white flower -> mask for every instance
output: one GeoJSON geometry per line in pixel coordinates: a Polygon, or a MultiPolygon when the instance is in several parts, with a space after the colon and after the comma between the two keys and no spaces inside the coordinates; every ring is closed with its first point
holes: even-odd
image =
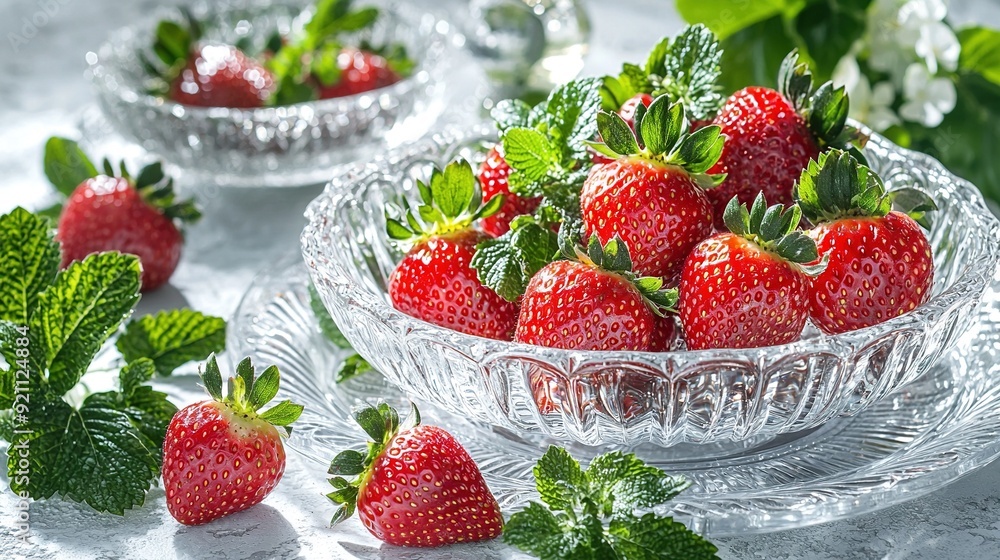
{"type": "Polygon", "coordinates": [[[903,92],[906,101],[901,107],[899,113],[906,120],[919,123],[925,126],[933,128],[941,124],[945,115],[949,113],[955,108],[957,96],[954,84],[947,78],[933,78],[927,68],[922,63],[913,63],[905,71],[903,92]]]}
{"type": "Polygon", "coordinates": [[[958,39],[952,30],[947,24],[940,22],[932,22],[920,28],[919,37],[915,45],[916,54],[924,60],[931,74],[936,74],[939,65],[949,72],[957,70],[961,46],[958,39]]]}
{"type": "Polygon", "coordinates": [[[881,82],[872,87],[867,77],[861,74],[860,69],[855,58],[849,54],[840,60],[833,74],[834,85],[846,87],[850,100],[850,116],[855,119],[866,124],[880,133],[895,124],[900,124],[900,119],[891,108],[895,98],[895,90],[892,84],[888,82],[881,82]]]}
{"type": "Polygon", "coordinates": [[[905,27],[921,27],[927,24],[943,21],[947,14],[947,6],[943,0],[911,0],[899,9],[898,21],[905,27]]]}

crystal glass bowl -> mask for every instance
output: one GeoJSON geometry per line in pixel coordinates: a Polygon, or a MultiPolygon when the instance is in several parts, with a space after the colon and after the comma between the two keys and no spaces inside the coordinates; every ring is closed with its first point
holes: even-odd
{"type": "Polygon", "coordinates": [[[478,162],[496,134],[488,129],[443,133],[365,166],[356,166],[339,173],[306,211],[309,222],[302,235],[303,254],[311,276],[325,304],[354,347],[392,382],[413,398],[433,403],[455,413],[522,434],[538,432],[560,440],[591,444],[662,444],[759,441],[782,434],[817,427],[835,416],[856,413],[927,371],[970,325],[973,314],[1000,259],[1000,226],[972,185],[950,174],[932,158],[902,149],[877,136],[865,148],[872,167],[884,177],[888,188],[914,187],[929,193],[940,207],[929,239],[935,254],[936,275],[932,299],[912,312],[872,327],[829,337],[809,327],[797,343],[756,349],[687,351],[661,353],[573,351],[486,339],[445,329],[400,313],[391,306],[386,291],[387,278],[401,255],[391,247],[384,230],[384,204],[415,195],[415,179],[428,177],[431,164],[442,165],[459,156],[478,162]],[[540,387],[550,404],[538,406],[540,387]]]}
{"type": "MultiPolygon", "coordinates": [[[[396,4],[370,0],[362,3],[379,7],[382,12],[374,27],[357,35],[356,40],[366,38],[377,44],[387,41],[401,42],[418,62],[411,75],[392,85],[356,95],[278,107],[251,109],[189,107],[146,92],[147,76],[136,53],[149,51],[157,20],[169,17],[182,22],[179,10],[163,10],[145,23],[120,29],[94,53],[86,55],[101,109],[114,129],[153,154],[185,170],[209,176],[217,183],[254,186],[299,185],[326,181],[333,166],[359,158],[383,144],[419,136],[432,121],[428,112],[442,110],[434,101],[440,97],[450,51],[456,48],[456,35],[446,22],[401,3],[396,4]]],[[[309,16],[302,13],[308,2],[272,3],[265,0],[226,0],[195,5],[191,11],[207,25],[206,40],[262,45],[275,29],[285,35],[300,29],[309,16]]]]}

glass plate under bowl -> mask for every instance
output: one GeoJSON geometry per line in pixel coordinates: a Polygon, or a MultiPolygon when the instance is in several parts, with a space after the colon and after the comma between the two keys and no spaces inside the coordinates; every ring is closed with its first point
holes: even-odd
{"type": "MultiPolygon", "coordinates": [[[[832,419],[821,427],[766,440],[698,445],[684,444],[669,448],[648,444],[629,448],[667,472],[686,474],[694,485],[675,500],[673,514],[694,528],[716,537],[783,530],[860,515],[926,494],[992,461],[1000,452],[1000,387],[995,380],[1000,376],[1000,270],[981,306],[968,318],[973,327],[921,377],[854,416],[832,419]]],[[[276,363],[283,374],[280,398],[290,398],[306,406],[288,442],[290,447],[316,463],[315,474],[324,473],[330,459],[341,450],[356,446],[366,437],[349,415],[352,405],[384,399],[398,406],[405,405],[405,396],[377,374],[367,374],[337,386],[333,375],[344,353],[325,340],[310,309],[307,290],[308,274],[303,264],[290,259],[260,274],[244,297],[229,328],[228,348],[238,356],[250,355],[260,367],[276,363]]],[[[421,406],[423,422],[445,427],[459,439],[480,467],[490,487],[507,513],[537,497],[530,470],[548,444],[559,443],[540,436],[518,437],[512,433],[448,413],[428,403],[421,406]]],[[[584,462],[611,448],[569,445],[571,453],[584,462]]]]}
{"type": "Polygon", "coordinates": [[[520,434],[542,433],[564,442],[665,445],[746,440],[819,427],[831,418],[860,411],[926,372],[966,329],[1000,257],[1000,226],[972,185],[951,175],[932,158],[896,147],[882,138],[873,137],[865,152],[875,170],[883,176],[889,189],[914,186],[928,193],[940,206],[929,239],[934,251],[936,271],[932,299],[914,311],[872,327],[830,337],[810,328],[797,343],[756,349],[692,351],[662,353],[573,351],[486,339],[442,328],[394,310],[386,293],[387,278],[402,255],[390,247],[384,225],[384,204],[413,195],[415,179],[426,177],[432,164],[442,165],[458,156],[481,161],[484,146],[496,141],[494,131],[485,129],[445,132],[372,163],[342,171],[307,209],[308,223],[301,238],[305,260],[324,303],[357,351],[410,396],[520,434]],[[538,406],[535,392],[553,405],[538,406]]]}
{"type": "MultiPolygon", "coordinates": [[[[154,19],[115,31],[104,45],[87,57],[102,111],[115,130],[153,154],[186,171],[211,177],[214,183],[238,186],[295,186],[326,181],[333,166],[358,159],[387,143],[421,136],[445,107],[437,101],[444,95],[445,81],[461,39],[446,21],[402,3],[368,0],[363,4],[379,6],[381,14],[373,29],[357,34],[356,39],[368,38],[377,44],[387,41],[401,42],[418,61],[413,73],[395,84],[355,95],[284,106],[249,109],[189,107],[145,92],[146,75],[136,53],[148,51],[157,20],[169,17],[182,22],[179,10],[161,10],[154,19]]],[[[193,13],[207,24],[206,40],[233,43],[240,41],[262,44],[275,29],[285,34],[302,27],[305,1],[272,3],[265,0],[227,0],[193,5],[193,13]]]]}

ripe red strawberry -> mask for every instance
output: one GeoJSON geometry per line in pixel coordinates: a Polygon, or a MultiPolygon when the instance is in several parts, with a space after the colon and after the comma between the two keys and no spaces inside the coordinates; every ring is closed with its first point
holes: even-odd
{"type": "MultiPolygon", "coordinates": [[[[815,239],[820,251],[830,257],[826,269],[811,281],[810,312],[813,322],[823,331],[830,334],[845,332],[877,324],[911,311],[928,300],[932,289],[934,266],[931,248],[917,221],[905,213],[891,210],[892,197],[898,193],[887,194],[879,177],[847,152],[833,149],[808,166],[796,187],[795,195],[806,217],[817,226],[807,233],[815,239]]],[[[914,215],[924,218],[926,212],[935,209],[933,200],[913,189],[907,189],[914,215]]]]}
{"type": "Polygon", "coordinates": [[[390,68],[387,60],[376,54],[356,49],[348,48],[341,51],[337,56],[337,64],[340,71],[339,78],[333,83],[328,85],[320,84],[319,97],[323,99],[353,95],[392,85],[400,80],[400,76],[390,68]]]}
{"type": "Polygon", "coordinates": [[[480,167],[478,174],[478,180],[483,192],[483,199],[487,202],[497,195],[504,195],[506,199],[503,205],[497,213],[483,219],[481,223],[483,230],[494,237],[498,237],[509,231],[511,222],[516,216],[533,213],[540,203],[540,198],[534,197],[524,198],[517,195],[511,194],[507,180],[511,170],[503,156],[503,150],[502,143],[497,143],[488,153],[486,159],[480,167]]]}
{"type": "Polygon", "coordinates": [[[665,352],[674,350],[678,340],[678,333],[675,315],[671,314],[663,317],[657,317],[651,336],[650,346],[648,350],[654,352],[665,352]]]}
{"type": "Polygon", "coordinates": [[[522,301],[515,338],[519,342],[558,348],[600,350],[649,350],[658,315],[670,310],[676,298],[676,290],[661,291],[662,281],[657,278],[637,278],[633,273],[628,249],[620,238],[614,238],[603,247],[595,235],[590,240],[586,255],[578,253],[578,261],[563,260],[550,263],[535,274],[529,282],[522,301]]]}
{"type": "Polygon", "coordinates": [[[618,113],[630,128],[634,128],[634,123],[637,110],[640,103],[647,109],[654,100],[653,96],[648,93],[638,93],[625,102],[618,111],[618,113]]]}
{"type": "Polygon", "coordinates": [[[778,205],[767,208],[763,195],[758,195],[750,211],[734,197],[725,210],[725,222],[732,233],[720,233],[698,244],[685,262],[680,289],[679,313],[688,349],[695,350],[711,348],[750,348],[788,343],[798,339],[808,317],[808,293],[809,277],[803,265],[818,259],[815,243],[797,228],[801,214],[798,205],[788,208],[778,205]]]}
{"type": "Polygon", "coordinates": [[[476,219],[491,215],[501,207],[505,199],[499,195],[480,207],[480,198],[471,167],[466,161],[462,160],[448,165],[443,172],[435,170],[428,185],[421,183],[419,188],[424,204],[420,206],[418,214],[429,221],[422,223],[411,210],[407,209],[406,223],[387,218],[387,230],[390,237],[398,242],[413,245],[389,277],[389,293],[393,306],[404,313],[444,327],[483,337],[508,340],[512,337],[517,315],[517,305],[502,298],[479,281],[476,271],[470,266],[477,244],[491,237],[469,228],[476,219]]]}
{"type": "Polygon", "coordinates": [[[420,425],[419,414],[414,406],[408,425],[400,426],[399,417],[395,410],[383,403],[376,407],[366,407],[355,413],[355,419],[373,440],[364,452],[350,450],[339,453],[331,462],[329,474],[356,477],[351,482],[337,475],[329,481],[335,489],[328,497],[340,506],[331,521],[335,525],[348,518],[357,510],[362,523],[377,539],[396,546],[433,547],[493,539],[502,533],[503,523],[499,505],[491,493],[476,464],[457,440],[445,430],[435,426],[420,425]]]}
{"type": "Polygon", "coordinates": [[[255,108],[263,106],[275,88],[273,76],[261,63],[245,54],[234,46],[222,44],[206,44],[194,49],[188,54],[186,63],[170,84],[170,99],[182,104],[203,107],[255,108]]]}
{"type": "Polygon", "coordinates": [[[175,519],[184,525],[199,525],[248,508],[262,501],[277,485],[284,473],[285,459],[282,438],[287,436],[286,426],[297,420],[304,407],[286,400],[263,412],[257,412],[276,395],[279,385],[279,371],[273,365],[256,378],[249,357],[237,366],[237,376],[229,379],[230,394],[223,399],[222,378],[214,355],[207,363],[203,377],[204,385],[214,399],[189,405],[176,413],[168,426],[165,437],[162,473],[168,510],[175,519]]]}
{"type": "Polygon", "coordinates": [[[831,145],[842,145],[854,131],[844,127],[850,103],[843,88],[834,90],[830,81],[813,91],[811,77],[805,64],[797,64],[797,54],[793,51],[785,60],[779,77],[780,91],[762,87],[747,87],[731,95],[714,121],[727,137],[721,157],[708,173],[726,174],[726,181],[708,193],[714,207],[716,227],[724,231],[723,211],[732,197],[737,196],[741,203],[749,204],[761,192],[771,203],[792,204],[792,187],[810,160],[818,157],[821,149],[831,145]]]}
{"type": "MultiPolygon", "coordinates": [[[[172,180],[165,177],[159,163],[146,166],[134,180],[121,166],[121,176],[111,176],[114,172],[109,162],[105,161],[105,175],[97,175],[85,180],[72,192],[60,215],[57,236],[62,245],[63,267],[74,261],[80,261],[94,252],[115,251],[136,255],[142,264],[142,290],[146,292],[157,289],[168,281],[178,265],[184,238],[177,226],[181,223],[191,223],[200,218],[200,213],[191,200],[176,201],[172,186],[172,180]]],[[[87,160],[83,167],[95,173],[93,165],[87,160]]],[[[47,160],[46,168],[53,164],[47,160]]]]}
{"type": "Polygon", "coordinates": [[[596,234],[603,243],[620,235],[629,247],[637,273],[663,278],[669,285],[674,282],[689,251],[699,242],[711,234],[713,226],[711,205],[703,189],[713,186],[720,178],[703,174],[716,160],[723,144],[718,127],[707,127],[688,136],[683,106],[679,104],[669,105],[667,96],[661,96],[652,103],[647,111],[638,113],[635,134],[619,115],[602,112],[598,117],[599,127],[606,144],[595,146],[607,155],[618,157],[614,162],[594,167],[584,183],[581,194],[581,211],[587,235],[596,234]]]}

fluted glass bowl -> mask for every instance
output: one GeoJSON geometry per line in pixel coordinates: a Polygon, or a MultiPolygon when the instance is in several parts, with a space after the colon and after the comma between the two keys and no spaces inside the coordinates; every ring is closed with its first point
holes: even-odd
{"type": "MultiPolygon", "coordinates": [[[[458,48],[456,35],[447,22],[402,3],[367,0],[362,4],[379,6],[381,15],[373,28],[355,35],[354,40],[369,39],[377,45],[387,41],[403,43],[417,64],[411,75],[394,84],[365,93],[286,106],[249,109],[189,107],[146,92],[146,74],[137,55],[151,46],[157,21],[169,17],[182,22],[179,10],[163,10],[146,22],[118,30],[95,52],[87,55],[100,106],[107,120],[119,133],[155,155],[184,170],[209,176],[217,183],[252,186],[300,185],[327,181],[332,167],[369,154],[378,146],[420,136],[434,120],[430,112],[440,113],[443,78],[451,51],[458,48]]],[[[205,40],[232,43],[242,41],[261,46],[275,29],[285,35],[301,28],[311,12],[302,13],[307,1],[226,0],[196,4],[191,11],[208,25],[205,40]]]]}
{"type": "Polygon", "coordinates": [[[757,440],[819,426],[832,417],[858,412],[926,372],[967,328],[1000,258],[1000,226],[972,185],[952,175],[933,159],[900,148],[877,136],[864,149],[873,168],[885,179],[888,188],[917,187],[933,197],[940,209],[929,237],[935,256],[935,283],[931,300],[912,312],[876,326],[831,337],[809,327],[797,343],[756,349],[688,351],[660,353],[562,350],[480,338],[439,327],[398,312],[391,306],[386,292],[387,278],[402,255],[390,246],[384,227],[384,204],[415,195],[415,180],[427,178],[431,164],[442,165],[458,156],[481,162],[485,148],[495,141],[495,133],[486,128],[469,131],[448,131],[364,166],[355,166],[336,176],[306,212],[309,222],[302,235],[303,256],[326,307],[359,353],[411,397],[438,405],[449,411],[522,434],[541,433],[560,440],[592,444],[673,444],[757,440]],[[543,387],[554,406],[538,407],[537,388],[543,387]]]}

